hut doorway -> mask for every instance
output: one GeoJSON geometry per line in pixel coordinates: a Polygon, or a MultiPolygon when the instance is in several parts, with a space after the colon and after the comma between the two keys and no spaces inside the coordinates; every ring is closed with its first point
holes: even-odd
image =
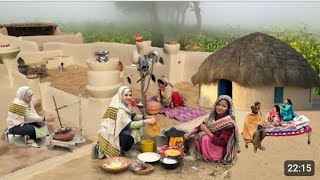
{"type": "Polygon", "coordinates": [[[228,80],[222,79],[220,81],[219,79],[218,88],[218,96],[223,95],[227,95],[231,97],[232,99],[232,82],[228,80]]]}

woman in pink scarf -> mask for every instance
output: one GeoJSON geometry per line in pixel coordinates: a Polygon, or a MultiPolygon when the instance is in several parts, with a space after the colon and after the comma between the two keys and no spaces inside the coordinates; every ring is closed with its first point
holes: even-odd
{"type": "Polygon", "coordinates": [[[276,127],[281,126],[282,122],[282,119],[280,113],[280,109],[279,105],[275,105],[272,110],[268,113],[267,118],[267,119],[269,123],[273,123],[273,126],[276,127]]]}
{"type": "Polygon", "coordinates": [[[234,110],[232,100],[229,96],[223,95],[218,97],[218,98],[214,104],[213,109],[208,118],[202,123],[190,132],[185,134],[184,136],[187,140],[191,135],[195,134],[195,139],[198,156],[203,157],[203,159],[209,162],[221,162],[230,163],[234,161],[236,157],[236,153],[240,152],[239,141],[239,135],[237,126],[235,121],[234,110]]]}

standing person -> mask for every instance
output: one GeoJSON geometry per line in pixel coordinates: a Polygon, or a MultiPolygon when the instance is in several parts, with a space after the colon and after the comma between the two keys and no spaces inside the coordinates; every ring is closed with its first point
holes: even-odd
{"type": "Polygon", "coordinates": [[[46,137],[49,133],[46,123],[46,121],[51,122],[55,120],[55,116],[51,115],[44,117],[39,116],[36,112],[32,103],[33,92],[30,87],[26,86],[21,86],[18,90],[15,98],[9,108],[8,112],[7,121],[9,133],[20,135],[28,135],[30,139],[27,141],[27,145],[33,147],[39,148],[39,145],[34,141],[37,139],[46,137]]]}
{"type": "Polygon", "coordinates": [[[254,105],[257,109],[260,115],[262,116],[262,114],[260,110],[261,106],[261,103],[258,101],[257,100],[254,104],[254,105]]]}
{"type": "Polygon", "coordinates": [[[255,144],[254,145],[254,152],[256,152],[258,148],[259,149],[263,151],[265,150],[265,146],[264,148],[261,144],[261,141],[265,138],[266,134],[266,128],[265,130],[266,123],[263,119],[258,113],[258,110],[256,106],[251,106],[251,110],[252,112],[248,114],[245,118],[244,123],[243,130],[242,134],[246,144],[245,145],[246,148],[248,148],[248,144],[251,143],[255,144]]]}
{"type": "Polygon", "coordinates": [[[281,104],[280,107],[280,112],[281,116],[284,121],[287,121],[294,120],[292,119],[299,116],[294,112],[293,107],[292,101],[290,99],[286,99],[284,104],[281,104]]]}
{"type": "Polygon", "coordinates": [[[236,153],[240,152],[239,141],[239,136],[238,129],[236,124],[233,105],[232,100],[229,96],[225,95],[220,95],[214,104],[213,109],[208,118],[198,126],[190,132],[185,134],[184,136],[187,140],[191,135],[195,134],[196,149],[198,156],[202,157],[208,162],[223,162],[230,163],[234,161],[236,157],[236,153]]]}
{"type": "Polygon", "coordinates": [[[154,117],[145,117],[142,115],[137,115],[134,113],[130,104],[132,100],[132,91],[129,87],[125,86],[121,86],[118,91],[113,97],[111,101],[110,105],[105,112],[102,119],[98,137],[99,148],[98,153],[98,158],[111,157],[120,156],[121,153],[125,153],[130,150],[133,145],[141,141],[141,138],[143,134],[143,128],[145,124],[154,124],[156,121],[154,117]]]}
{"type": "Polygon", "coordinates": [[[161,105],[166,108],[167,107],[173,108],[176,107],[183,105],[184,105],[185,102],[184,99],[177,89],[174,88],[172,84],[170,84],[166,78],[163,77],[157,80],[158,86],[159,87],[157,100],[160,101],[161,105]]]}

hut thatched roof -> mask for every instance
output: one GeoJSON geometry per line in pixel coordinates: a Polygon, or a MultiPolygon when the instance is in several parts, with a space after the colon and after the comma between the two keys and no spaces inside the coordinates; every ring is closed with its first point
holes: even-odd
{"type": "Polygon", "coordinates": [[[205,59],[199,68],[197,73],[192,78],[192,82],[194,85],[199,84],[208,84],[216,81],[220,79],[225,79],[236,82],[244,86],[278,85],[279,86],[297,86],[309,88],[312,87],[319,87],[320,83],[318,75],[304,57],[287,44],[269,35],[257,32],[247,35],[236,40],[225,46],[205,59]]]}
{"type": "Polygon", "coordinates": [[[24,22],[22,23],[18,23],[4,24],[0,24],[0,27],[56,27],[59,25],[55,23],[38,22],[24,22]]]}
{"type": "Polygon", "coordinates": [[[28,36],[47,35],[54,35],[54,33],[58,25],[54,23],[36,22],[26,22],[24,23],[20,23],[4,24],[0,24],[0,28],[2,27],[6,27],[8,34],[8,35],[13,36],[19,37],[20,36],[28,36]]]}

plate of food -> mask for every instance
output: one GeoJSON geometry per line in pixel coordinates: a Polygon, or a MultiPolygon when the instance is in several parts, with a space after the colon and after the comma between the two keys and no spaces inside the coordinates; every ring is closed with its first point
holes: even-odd
{"type": "Polygon", "coordinates": [[[154,137],[159,136],[160,132],[161,129],[159,124],[156,123],[152,125],[148,125],[147,130],[147,134],[152,137],[154,137]]]}
{"type": "Polygon", "coordinates": [[[118,173],[126,170],[130,164],[130,160],[128,158],[122,157],[113,157],[111,158],[107,158],[100,161],[100,167],[104,170],[109,173],[118,173]]]}
{"type": "Polygon", "coordinates": [[[177,149],[168,149],[164,151],[165,154],[170,157],[175,157],[181,155],[181,151],[177,149]]]}
{"type": "Polygon", "coordinates": [[[174,157],[185,156],[185,153],[177,146],[170,146],[170,147],[167,145],[165,145],[161,147],[157,147],[157,150],[161,153],[163,157],[174,157]]]}
{"type": "Polygon", "coordinates": [[[132,171],[136,173],[137,174],[142,175],[149,174],[153,171],[154,167],[152,165],[139,160],[138,160],[132,164],[131,167],[132,171]]]}
{"type": "Polygon", "coordinates": [[[141,161],[150,163],[155,162],[159,160],[160,160],[161,157],[160,154],[152,152],[144,152],[146,153],[142,153],[137,156],[137,158],[141,161]]]}

